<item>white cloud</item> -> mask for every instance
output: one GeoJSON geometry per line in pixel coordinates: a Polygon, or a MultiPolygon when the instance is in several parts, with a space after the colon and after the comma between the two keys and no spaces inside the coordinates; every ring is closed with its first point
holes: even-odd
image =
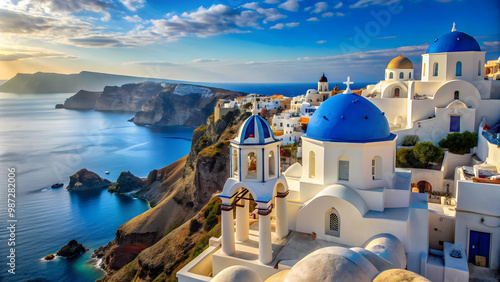
{"type": "Polygon", "coordinates": [[[324,13],[323,12],[322,17],[333,17],[334,15],[334,13],[330,12],[326,12],[328,13],[324,13]]]}
{"type": "Polygon", "coordinates": [[[310,6],[305,8],[304,7],[304,11],[307,12],[313,8],[310,6]]]}
{"type": "Polygon", "coordinates": [[[136,10],[144,7],[145,0],[120,0],[120,1],[125,7],[131,11],[136,11],[136,10]]]}
{"type": "Polygon", "coordinates": [[[279,23],[271,27],[269,28],[271,29],[282,29],[284,28],[284,24],[283,23],[279,23]]]}
{"type": "Polygon", "coordinates": [[[359,1],[349,6],[351,8],[362,8],[367,7],[371,5],[389,5],[400,1],[402,0],[359,0],[359,1]]]}
{"type": "Polygon", "coordinates": [[[288,16],[282,14],[275,8],[269,8],[265,9],[261,7],[260,6],[257,2],[250,2],[252,3],[247,3],[241,6],[241,7],[257,11],[259,14],[265,17],[263,21],[265,23],[278,20],[281,19],[285,18],[288,16]]]}
{"type": "Polygon", "coordinates": [[[18,46],[14,47],[5,45],[0,45],[0,61],[16,61],[28,59],[41,58],[55,58],[76,59],[77,57],[63,53],[50,50],[42,48],[38,48],[22,46],[18,46]]]}
{"type": "Polygon", "coordinates": [[[500,51],[500,41],[493,41],[491,42],[483,42],[484,46],[485,47],[481,48],[484,52],[484,50],[491,52],[496,51],[500,51]]]}
{"type": "Polygon", "coordinates": [[[336,9],[338,9],[342,7],[344,5],[342,4],[344,3],[340,2],[333,7],[336,9]]]}
{"type": "Polygon", "coordinates": [[[306,20],[308,21],[318,21],[320,20],[316,17],[312,17],[308,19],[306,20]]]}
{"type": "Polygon", "coordinates": [[[286,23],[285,26],[290,28],[299,26],[301,24],[298,22],[292,22],[290,23],[286,23]]]}
{"type": "Polygon", "coordinates": [[[338,16],[344,16],[344,13],[338,12],[336,12],[335,15],[338,16]]]}
{"type": "Polygon", "coordinates": [[[265,0],[264,2],[268,4],[276,4],[280,3],[280,0],[265,0]]]}
{"type": "Polygon", "coordinates": [[[299,5],[298,2],[303,0],[287,0],[287,1],[279,5],[278,7],[289,11],[297,11],[299,9],[299,5]]]}
{"type": "Polygon", "coordinates": [[[143,20],[137,15],[133,15],[135,16],[130,17],[132,16],[126,16],[122,18],[129,22],[140,22],[143,20]]]}
{"type": "Polygon", "coordinates": [[[218,59],[212,59],[202,58],[198,58],[200,59],[195,59],[190,62],[193,63],[206,63],[215,62],[219,62],[222,60],[218,59]]]}
{"type": "Polygon", "coordinates": [[[86,0],[84,1],[78,0],[24,0],[22,1],[16,1],[15,4],[16,11],[17,10],[28,12],[33,15],[35,14],[40,15],[44,14],[47,15],[57,15],[75,13],[83,11],[90,11],[100,13],[104,13],[106,9],[114,7],[113,5],[107,1],[97,0],[86,0]]]}
{"type": "Polygon", "coordinates": [[[314,5],[315,7],[315,9],[310,13],[320,13],[324,11],[328,8],[328,4],[325,2],[319,2],[314,5]]]}
{"type": "Polygon", "coordinates": [[[327,42],[326,40],[320,40],[315,42],[318,44],[323,44],[327,42]]]}

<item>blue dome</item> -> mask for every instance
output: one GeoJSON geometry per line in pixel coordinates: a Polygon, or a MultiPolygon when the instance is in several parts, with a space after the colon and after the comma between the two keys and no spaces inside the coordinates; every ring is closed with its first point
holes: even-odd
{"type": "Polygon", "coordinates": [[[257,115],[253,115],[248,118],[240,128],[238,134],[234,140],[241,144],[266,144],[272,142],[279,141],[274,138],[273,132],[268,123],[261,116],[257,115]]]}
{"type": "Polygon", "coordinates": [[[368,142],[388,140],[394,139],[395,135],[390,133],[389,125],[387,119],[382,111],[367,99],[359,95],[353,93],[351,94],[339,94],[332,97],[323,102],[310,118],[305,137],[323,141],[348,142],[368,142]]]}
{"type": "Polygon", "coordinates": [[[444,35],[430,44],[426,52],[427,53],[457,52],[472,51],[481,51],[480,47],[476,40],[472,37],[465,33],[461,32],[453,31],[455,32],[450,32],[444,35]]]}

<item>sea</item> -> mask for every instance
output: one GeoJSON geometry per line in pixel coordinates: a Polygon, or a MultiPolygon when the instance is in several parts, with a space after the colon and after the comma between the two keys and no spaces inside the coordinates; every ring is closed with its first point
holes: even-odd
{"type": "MultiPolygon", "coordinates": [[[[128,121],[134,114],[125,113],[55,109],[55,104],[62,103],[75,93],[27,94],[0,93],[0,281],[94,281],[106,273],[99,268],[100,261],[90,258],[93,251],[113,240],[119,226],[150,208],[148,202],[131,196],[108,193],[105,189],[98,191],[79,193],[66,191],[70,176],[82,168],[90,170],[111,181],[116,181],[121,171],[129,171],[138,177],[146,177],[151,170],[163,168],[189,153],[193,128],[179,127],[170,127],[155,129],[135,125],[128,121]],[[44,256],[55,253],[73,238],[89,250],[84,255],[68,259],[57,257],[51,261],[44,261],[44,256]],[[52,183],[65,183],[63,188],[51,188],[52,183]]],[[[315,89],[317,84],[248,84],[207,83],[203,85],[238,91],[267,95],[280,94],[291,97],[303,94],[309,89],[315,89]]],[[[363,87],[367,84],[355,84],[353,89],[363,87]]]]}

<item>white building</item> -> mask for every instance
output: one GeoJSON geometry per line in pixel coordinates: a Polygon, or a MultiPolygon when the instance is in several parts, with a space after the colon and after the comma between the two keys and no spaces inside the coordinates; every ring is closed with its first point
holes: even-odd
{"type": "Polygon", "coordinates": [[[280,140],[282,145],[294,144],[298,142],[301,135],[304,133],[301,127],[303,125],[299,122],[300,118],[299,115],[295,113],[285,113],[287,112],[279,114],[275,114],[272,119],[272,125],[271,127],[276,138],[280,140]]]}
{"type": "Polygon", "coordinates": [[[362,92],[362,96],[367,97],[385,113],[388,120],[391,124],[391,130],[401,138],[407,135],[418,135],[420,140],[431,141],[437,143],[448,134],[453,132],[476,131],[482,117],[486,116],[487,122],[496,122],[500,117],[500,82],[493,80],[484,80],[484,72],[485,52],[481,51],[479,45],[473,37],[458,31],[453,27],[452,31],[444,35],[430,44],[426,53],[422,55],[422,72],[420,80],[414,80],[414,72],[413,65],[409,59],[400,55],[392,60],[387,67],[384,80],[375,85],[370,85],[362,92]]]}

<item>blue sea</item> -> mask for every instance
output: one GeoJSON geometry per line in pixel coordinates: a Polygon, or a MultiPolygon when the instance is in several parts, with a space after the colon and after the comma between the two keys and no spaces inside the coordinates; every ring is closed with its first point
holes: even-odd
{"type": "MultiPolygon", "coordinates": [[[[22,94],[0,93],[0,269],[0,281],[93,281],[103,276],[104,272],[95,266],[97,262],[90,257],[94,250],[113,240],[118,227],[149,208],[148,202],[123,195],[110,194],[105,190],[86,193],[68,192],[65,188],[51,189],[51,185],[58,182],[69,183],[69,176],[84,167],[114,182],[122,171],[131,171],[135,176],[146,177],[151,170],[164,167],[189,153],[191,136],[194,128],[172,127],[154,131],[149,128],[137,126],[128,121],[134,114],[54,109],[55,104],[64,102],[73,93],[41,94],[22,94]],[[65,259],[57,257],[52,261],[42,260],[47,254],[55,253],[73,238],[90,250],[78,258],[65,259]],[[8,222],[9,216],[7,206],[8,168],[15,168],[16,197],[14,222],[8,222]],[[7,273],[10,268],[7,264],[12,246],[8,246],[10,232],[7,228],[11,223],[15,224],[15,274],[7,273]]],[[[309,89],[317,89],[317,84],[246,84],[198,83],[198,84],[263,95],[282,94],[288,96],[302,95],[309,89]]],[[[367,84],[355,84],[353,89],[363,87],[367,84]]],[[[345,85],[338,83],[339,88],[343,89],[345,85]]]]}

